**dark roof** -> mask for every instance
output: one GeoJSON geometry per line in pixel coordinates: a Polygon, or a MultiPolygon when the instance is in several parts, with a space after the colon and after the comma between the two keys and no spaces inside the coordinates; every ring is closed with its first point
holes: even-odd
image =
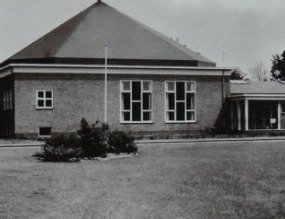
{"type": "Polygon", "coordinates": [[[185,47],[124,14],[102,2],[97,2],[44,36],[10,58],[7,62],[32,62],[42,60],[48,62],[66,62],[71,60],[83,60],[88,63],[97,60],[104,60],[104,44],[108,43],[108,58],[117,62],[121,60],[129,60],[137,65],[141,61],[145,61],[146,64],[154,62],[153,64],[165,63],[195,66],[215,66],[215,64],[201,55],[185,47]]]}
{"type": "Polygon", "coordinates": [[[285,94],[285,84],[284,84],[280,82],[272,82],[274,81],[266,82],[258,82],[246,81],[248,82],[236,83],[234,82],[230,84],[230,88],[231,92],[232,95],[239,94],[285,94]]]}

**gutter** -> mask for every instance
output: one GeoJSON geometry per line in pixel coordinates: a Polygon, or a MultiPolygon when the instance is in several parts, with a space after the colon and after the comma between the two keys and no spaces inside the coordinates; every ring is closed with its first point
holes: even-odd
{"type": "MultiPolygon", "coordinates": [[[[175,67],[171,66],[144,66],[136,65],[138,66],[118,65],[109,65],[110,70],[111,69],[155,69],[184,70],[199,70],[218,71],[232,71],[232,68],[228,68],[218,67],[220,68],[212,67],[189,67],[179,66],[175,67]]],[[[0,67],[0,71],[10,67],[38,67],[47,68],[51,67],[64,68],[89,68],[100,69],[106,67],[103,65],[88,65],[60,64],[24,64],[19,63],[15,64],[8,64],[8,65],[1,68],[0,67]]]]}

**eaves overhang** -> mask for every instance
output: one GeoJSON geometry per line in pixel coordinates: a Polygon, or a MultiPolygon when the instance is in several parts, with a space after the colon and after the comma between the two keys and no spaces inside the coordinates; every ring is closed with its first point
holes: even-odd
{"type": "Polygon", "coordinates": [[[266,93],[260,94],[262,93],[256,94],[251,94],[247,93],[239,94],[232,94],[228,96],[229,99],[234,101],[239,100],[246,100],[244,99],[251,100],[285,100],[285,91],[284,94],[280,93],[275,93],[277,94],[272,93],[270,94],[266,93]]]}
{"type": "MultiPolygon", "coordinates": [[[[232,68],[206,67],[168,66],[138,66],[116,65],[108,65],[107,68],[110,75],[148,75],[164,75],[199,76],[231,76],[232,68]]],[[[105,65],[85,65],[63,64],[22,64],[19,63],[15,64],[9,64],[1,68],[0,69],[0,76],[1,78],[3,73],[10,69],[10,74],[15,73],[32,73],[53,74],[104,74],[105,65]]]]}

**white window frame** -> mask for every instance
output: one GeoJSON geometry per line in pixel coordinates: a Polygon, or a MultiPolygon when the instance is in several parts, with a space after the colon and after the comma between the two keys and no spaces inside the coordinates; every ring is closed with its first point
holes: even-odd
{"type": "Polygon", "coordinates": [[[53,99],[54,95],[53,94],[53,90],[36,90],[36,109],[53,109],[53,99]],[[44,106],[38,106],[38,100],[43,100],[44,102],[44,106]],[[46,96],[46,92],[51,92],[51,98],[47,98],[46,96]],[[51,100],[51,106],[46,106],[46,102],[47,100],[51,100]],[[44,96],[43,97],[39,97],[39,92],[43,92],[44,94],[44,96]]]}
{"type": "Polygon", "coordinates": [[[149,124],[153,123],[153,81],[151,80],[120,80],[120,123],[123,124],[149,124]],[[141,104],[141,121],[132,121],[132,103],[134,102],[140,102],[141,104]],[[132,90],[132,83],[135,82],[140,82],[141,84],[141,100],[132,100],[132,95],[133,97],[132,90]],[[151,95],[151,109],[149,110],[144,110],[143,107],[143,94],[145,93],[150,93],[151,95]],[[130,93],[130,109],[128,110],[124,110],[123,107],[123,101],[122,94],[124,93],[130,93]],[[145,112],[150,112],[151,116],[151,117],[149,121],[144,121],[143,118],[143,113],[145,112]],[[129,112],[130,114],[130,121],[124,121],[123,118],[123,113],[125,112],[129,112]],[[150,90],[147,91],[143,90],[143,82],[147,82],[150,83],[150,90]],[[129,91],[125,90],[123,90],[123,83],[126,82],[130,83],[130,89],[129,91]]]}
{"type": "Polygon", "coordinates": [[[196,123],[197,121],[196,117],[197,112],[196,97],[196,81],[182,80],[169,80],[169,81],[165,81],[165,123],[196,123]],[[176,115],[176,103],[178,102],[184,102],[185,104],[185,120],[183,121],[177,120],[176,115]],[[181,100],[177,101],[176,98],[176,86],[177,82],[181,82],[185,83],[185,100],[181,100]],[[174,99],[175,101],[174,106],[174,110],[168,110],[168,99],[167,94],[168,94],[170,93],[174,94],[174,99]],[[194,109],[187,109],[187,94],[194,94],[194,109]],[[187,112],[193,112],[194,114],[194,120],[187,120],[187,112]],[[169,82],[172,83],[174,83],[174,91],[169,91],[168,88],[168,84],[169,82]],[[187,91],[187,83],[192,83],[194,87],[194,89],[190,91],[187,91]],[[168,120],[168,113],[170,112],[174,112],[174,120],[168,120]]]}

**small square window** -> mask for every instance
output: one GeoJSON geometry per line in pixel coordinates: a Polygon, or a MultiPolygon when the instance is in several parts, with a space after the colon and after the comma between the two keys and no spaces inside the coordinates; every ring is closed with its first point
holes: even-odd
{"type": "Polygon", "coordinates": [[[46,90],[40,90],[42,91],[37,91],[37,98],[36,96],[37,100],[36,102],[37,104],[37,108],[42,109],[52,109],[53,105],[53,92],[50,90],[44,91],[46,90]]]}
{"type": "Polygon", "coordinates": [[[40,127],[39,130],[39,136],[43,137],[47,137],[51,136],[51,127],[40,127]]]}

